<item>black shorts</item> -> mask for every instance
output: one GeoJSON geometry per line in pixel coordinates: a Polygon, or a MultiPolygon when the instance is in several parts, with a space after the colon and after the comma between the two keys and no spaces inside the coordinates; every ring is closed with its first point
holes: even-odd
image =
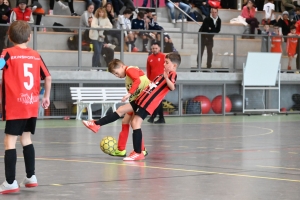
{"type": "Polygon", "coordinates": [[[131,105],[135,114],[136,115],[137,115],[143,119],[144,120],[149,114],[145,109],[138,106],[135,102],[136,101],[133,101],[129,103],[131,104],[131,105]]]}
{"type": "Polygon", "coordinates": [[[24,132],[31,132],[31,134],[34,134],[35,132],[37,118],[35,117],[31,117],[33,118],[25,119],[8,120],[6,121],[5,130],[5,134],[13,135],[17,136],[21,136],[23,133],[24,132]]]}

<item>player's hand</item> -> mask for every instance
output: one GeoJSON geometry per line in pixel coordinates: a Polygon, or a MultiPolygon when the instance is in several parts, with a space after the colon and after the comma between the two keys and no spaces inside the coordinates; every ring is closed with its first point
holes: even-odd
{"type": "Polygon", "coordinates": [[[5,15],[2,15],[2,20],[7,20],[9,18],[5,15]]]}
{"type": "Polygon", "coordinates": [[[50,107],[50,102],[49,98],[43,98],[42,101],[42,106],[44,109],[48,109],[49,105],[50,107]]]}
{"type": "Polygon", "coordinates": [[[168,78],[168,74],[170,74],[165,70],[163,75],[166,80],[168,78]]]}
{"type": "Polygon", "coordinates": [[[123,97],[121,101],[124,102],[132,95],[129,93],[123,97]]]}

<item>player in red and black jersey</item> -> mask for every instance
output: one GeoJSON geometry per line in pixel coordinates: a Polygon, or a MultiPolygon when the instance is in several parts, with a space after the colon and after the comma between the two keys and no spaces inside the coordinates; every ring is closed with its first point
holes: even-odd
{"type": "Polygon", "coordinates": [[[17,137],[20,136],[20,140],[23,150],[26,172],[26,176],[20,184],[20,187],[35,187],[38,185],[35,173],[35,153],[31,138],[31,134],[34,134],[35,130],[36,120],[38,115],[40,86],[40,79],[45,80],[45,92],[41,102],[43,107],[47,109],[50,104],[49,95],[50,97],[51,79],[50,74],[39,54],[35,51],[26,47],[31,37],[31,29],[27,22],[23,21],[14,21],[9,28],[9,38],[14,45],[13,47],[3,50],[0,60],[0,69],[3,69],[2,86],[2,100],[3,120],[6,120],[4,144],[5,148],[5,154],[4,158],[5,164],[5,173],[6,179],[0,187],[0,194],[10,193],[19,191],[19,186],[15,178],[16,163],[17,159],[16,146],[17,137]]]}
{"type": "Polygon", "coordinates": [[[131,123],[133,130],[133,144],[134,150],[129,156],[124,158],[123,160],[128,161],[141,160],[145,158],[141,148],[142,144],[142,134],[141,127],[142,121],[148,116],[146,115],[151,115],[170,90],[172,91],[175,90],[175,84],[177,77],[176,70],[181,62],[181,58],[179,54],[173,52],[166,55],[165,62],[165,69],[164,73],[155,78],[142,92],[137,98],[136,100],[122,106],[117,109],[117,111],[110,115],[104,117],[97,121],[87,121],[83,120],[83,124],[88,128],[94,132],[97,132],[100,128],[100,127],[117,120],[118,119],[125,114],[129,112],[134,111],[135,115],[131,123]]]}

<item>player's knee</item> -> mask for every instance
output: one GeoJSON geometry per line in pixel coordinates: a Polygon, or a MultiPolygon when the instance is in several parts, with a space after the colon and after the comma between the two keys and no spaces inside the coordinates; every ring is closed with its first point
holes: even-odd
{"type": "Polygon", "coordinates": [[[5,150],[11,149],[15,149],[16,143],[15,145],[17,138],[17,136],[10,135],[6,134],[4,138],[4,146],[5,150]]]}

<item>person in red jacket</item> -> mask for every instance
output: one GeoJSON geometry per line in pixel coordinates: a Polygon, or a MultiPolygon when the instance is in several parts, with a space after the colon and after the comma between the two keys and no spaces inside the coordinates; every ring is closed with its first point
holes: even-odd
{"type": "Polygon", "coordinates": [[[29,23],[34,23],[34,18],[33,20],[32,12],[30,8],[27,8],[27,0],[19,0],[18,3],[18,7],[14,8],[13,9],[10,18],[10,23],[14,22],[15,21],[21,20],[25,21],[29,23]]]}
{"type": "MultiPolygon", "coordinates": [[[[163,74],[164,70],[165,55],[164,54],[160,52],[160,48],[159,43],[156,42],[152,44],[151,48],[152,54],[148,56],[147,63],[147,76],[150,81],[153,81],[158,75],[163,74]]],[[[163,108],[162,101],[157,108],[148,120],[148,122],[153,123],[165,123],[165,120],[163,114],[163,108]],[[158,113],[159,117],[159,119],[158,120],[154,122],[154,120],[158,113]]]]}
{"type": "MultiPolygon", "coordinates": [[[[255,18],[256,11],[255,10],[254,4],[252,0],[249,0],[246,6],[243,7],[241,15],[244,18],[246,18],[246,22],[250,25],[250,33],[253,34],[255,33],[255,28],[258,28],[259,23],[257,19],[258,18],[255,18]]],[[[254,39],[253,36],[252,38],[254,39]]]]}

